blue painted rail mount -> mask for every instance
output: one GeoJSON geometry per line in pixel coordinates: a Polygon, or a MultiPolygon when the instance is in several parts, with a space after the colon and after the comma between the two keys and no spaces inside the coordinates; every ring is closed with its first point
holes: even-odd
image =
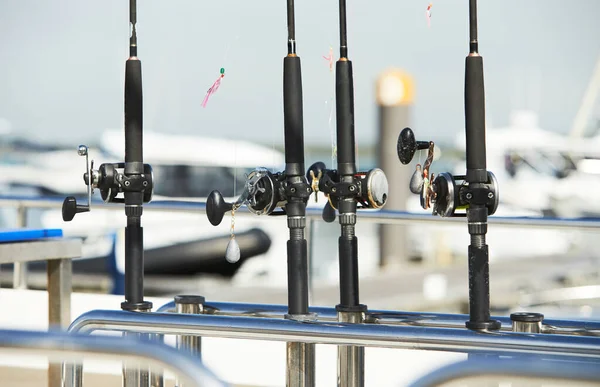
{"type": "Polygon", "coordinates": [[[8,243],[23,242],[32,241],[50,238],[59,238],[63,236],[63,232],[62,229],[0,229],[0,243],[8,243]]]}

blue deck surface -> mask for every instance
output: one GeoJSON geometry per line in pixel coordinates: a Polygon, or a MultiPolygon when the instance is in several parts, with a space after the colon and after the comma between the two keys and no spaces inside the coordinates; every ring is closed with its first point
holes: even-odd
{"type": "Polygon", "coordinates": [[[63,235],[62,229],[0,229],[0,243],[19,242],[35,240],[47,238],[51,238],[62,237],[63,235]]]}

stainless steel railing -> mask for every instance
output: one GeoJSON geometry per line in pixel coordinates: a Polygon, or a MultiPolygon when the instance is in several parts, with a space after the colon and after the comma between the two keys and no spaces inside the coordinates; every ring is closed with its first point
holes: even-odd
{"type": "MultiPolygon", "coordinates": [[[[97,331],[135,332],[158,335],[197,336],[320,344],[438,351],[505,356],[536,356],[541,359],[573,362],[594,361],[596,365],[600,362],[600,337],[582,335],[589,328],[596,328],[598,324],[590,324],[574,321],[551,321],[557,325],[578,331],[580,336],[576,333],[564,331],[575,336],[538,334],[502,331],[490,332],[471,331],[463,327],[466,316],[437,315],[441,321],[447,321],[452,328],[431,327],[424,324],[420,326],[404,325],[388,325],[368,323],[359,324],[322,321],[298,321],[281,318],[264,317],[267,312],[277,316],[284,306],[260,306],[254,310],[235,304],[228,308],[225,303],[218,303],[222,310],[250,312],[233,316],[208,314],[150,313],[135,313],[124,311],[96,310],[83,314],[71,324],[69,331],[73,333],[91,333],[97,331]],[[458,329],[458,319],[462,319],[462,329],[458,329]]],[[[77,364],[67,367],[66,379],[69,387],[78,387],[82,385],[82,366],[77,364]]],[[[213,303],[204,303],[204,313],[214,313],[217,305],[213,303]]],[[[434,316],[424,317],[437,324],[434,316]]],[[[171,309],[169,303],[160,309],[171,309]]],[[[326,308],[316,308],[312,310],[324,310],[330,313],[326,308]]],[[[402,323],[400,317],[396,322],[402,323]]]]}
{"type": "MultiPolygon", "coordinates": [[[[95,331],[111,331],[149,333],[161,335],[196,336],[337,345],[438,351],[509,356],[523,354],[540,356],[546,359],[577,361],[588,360],[600,362],[600,337],[535,334],[502,331],[494,332],[481,332],[464,329],[404,325],[359,324],[317,321],[300,321],[264,317],[224,316],[205,314],[147,313],[134,313],[125,311],[95,310],[83,314],[70,325],[69,332],[76,333],[91,333],[95,331]]],[[[75,365],[67,368],[66,380],[74,387],[81,386],[81,365],[75,365]]],[[[573,328],[579,325],[575,322],[568,322],[573,328]]]]}
{"type": "Polygon", "coordinates": [[[564,385],[586,387],[596,386],[600,384],[600,374],[597,364],[562,362],[551,362],[529,358],[531,359],[505,360],[501,359],[485,360],[481,359],[465,361],[445,366],[426,375],[412,383],[409,387],[460,386],[478,386],[505,385],[501,382],[507,382],[511,385],[528,386],[540,386],[545,384],[554,385],[564,385]]]}
{"type": "Polygon", "coordinates": [[[70,325],[69,332],[76,333],[90,333],[97,330],[110,331],[150,333],[169,335],[182,335],[292,342],[406,349],[411,349],[469,353],[520,353],[583,357],[600,359],[600,338],[579,336],[567,337],[560,335],[535,335],[510,332],[490,332],[482,333],[465,329],[437,328],[372,324],[359,324],[324,322],[302,322],[285,319],[161,313],[133,313],[115,310],[95,310],[83,314],[70,325]]]}
{"type": "Polygon", "coordinates": [[[186,386],[209,387],[223,387],[227,385],[194,358],[186,355],[167,345],[106,336],[102,337],[50,332],[37,332],[13,330],[0,330],[0,353],[14,355],[24,355],[47,356],[50,361],[79,361],[83,357],[90,357],[131,362],[143,362],[152,369],[167,369],[179,376],[186,386]]]}
{"type": "MultiPolygon", "coordinates": [[[[469,316],[464,314],[453,314],[379,310],[367,310],[364,322],[383,325],[395,325],[436,328],[451,328],[460,329],[464,328],[469,316]]],[[[271,318],[283,318],[287,311],[287,305],[260,304],[206,301],[204,305],[204,314],[233,317],[237,316],[271,318]]],[[[600,322],[590,321],[543,319],[541,333],[579,336],[600,336],[600,322]]],[[[328,307],[310,307],[310,312],[315,314],[316,321],[329,322],[338,322],[336,308],[328,307]]],[[[501,331],[512,332],[512,321],[509,317],[501,316],[491,316],[502,323],[501,331]]],[[[172,301],[156,309],[158,313],[175,312],[175,302],[172,301]]]]}
{"type": "MultiPolygon", "coordinates": [[[[554,218],[532,217],[508,217],[490,216],[489,223],[498,225],[525,228],[579,229],[600,229],[600,218],[554,218]]],[[[357,214],[361,222],[369,222],[395,225],[408,224],[412,225],[422,223],[451,224],[464,224],[465,220],[461,218],[442,218],[428,214],[422,214],[403,211],[381,210],[363,210],[357,214]]],[[[27,208],[62,208],[63,198],[37,198],[13,196],[0,196],[0,207],[27,208]]],[[[192,212],[205,213],[206,209],[205,203],[194,201],[159,200],[144,205],[144,209],[149,211],[192,212]]],[[[106,203],[96,200],[92,202],[96,209],[107,210],[123,210],[122,205],[106,203]]],[[[321,219],[321,209],[315,208],[307,208],[307,218],[314,220],[321,219]]],[[[236,211],[236,215],[256,216],[243,207],[236,211]]]]}

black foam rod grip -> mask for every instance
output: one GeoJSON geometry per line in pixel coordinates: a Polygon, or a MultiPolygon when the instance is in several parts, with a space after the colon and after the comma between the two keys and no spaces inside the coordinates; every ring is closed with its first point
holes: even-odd
{"type": "Polygon", "coordinates": [[[126,62],[125,87],[125,163],[137,162],[142,163],[143,159],[142,143],[143,139],[143,109],[141,60],[129,58],[126,62]]]}
{"type": "Polygon", "coordinates": [[[125,298],[128,303],[136,304],[144,301],[144,286],[143,282],[144,276],[144,262],[143,239],[143,228],[138,224],[129,224],[128,218],[128,224],[125,230],[125,298]]]}
{"type": "Polygon", "coordinates": [[[468,250],[469,286],[469,307],[470,321],[476,323],[488,322],[490,319],[490,303],[489,280],[489,266],[488,245],[481,247],[469,246],[468,250]]]}
{"type": "Polygon", "coordinates": [[[340,291],[340,304],[345,307],[354,307],[359,305],[359,285],[358,262],[358,254],[357,239],[355,235],[349,239],[344,237],[340,237],[338,242],[339,252],[340,291]]]}
{"type": "Polygon", "coordinates": [[[304,238],[300,240],[289,240],[287,243],[288,269],[288,307],[289,313],[293,315],[308,314],[308,281],[307,242],[304,238]]]}
{"type": "Polygon", "coordinates": [[[336,110],[337,132],[337,143],[338,171],[343,177],[356,174],[355,157],[355,143],[354,120],[354,95],[353,84],[352,63],[348,60],[341,60],[336,63],[336,110]]]}
{"type": "Polygon", "coordinates": [[[303,100],[301,70],[301,62],[299,57],[295,56],[288,56],[284,58],[283,85],[284,121],[285,145],[285,158],[286,164],[302,164],[302,175],[304,172],[304,145],[303,122],[303,100]]]}
{"type": "Polygon", "coordinates": [[[465,112],[466,134],[466,155],[467,177],[468,181],[472,183],[485,183],[487,179],[486,166],[485,120],[485,105],[483,63],[483,58],[478,55],[470,55],[466,58],[465,77],[465,112]]]}

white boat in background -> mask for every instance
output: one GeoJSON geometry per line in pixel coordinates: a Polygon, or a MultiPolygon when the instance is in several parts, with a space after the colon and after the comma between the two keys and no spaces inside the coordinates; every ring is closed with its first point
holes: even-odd
{"type": "MultiPolygon", "coordinates": [[[[148,132],[144,134],[144,160],[153,167],[155,185],[153,200],[171,200],[204,201],[212,189],[218,189],[229,200],[234,200],[243,189],[246,172],[259,166],[278,171],[284,167],[284,155],[279,151],[249,142],[148,132]]],[[[47,210],[41,216],[41,226],[46,227],[58,227],[63,229],[66,236],[84,237],[84,259],[101,256],[110,252],[115,254],[117,272],[123,273],[124,267],[123,247],[125,219],[121,211],[92,207],[92,211],[75,217],[72,222],[64,222],[60,210],[47,210]]],[[[145,211],[143,218],[145,249],[163,252],[165,262],[173,261],[172,253],[165,252],[165,248],[202,240],[210,242],[216,238],[229,236],[231,219],[227,215],[221,225],[214,227],[207,220],[205,215],[193,213],[145,211]]],[[[63,195],[79,195],[83,201],[86,187],[81,177],[85,171],[84,161],[74,150],[42,153],[33,157],[27,167],[38,171],[46,164],[62,170],[60,180],[55,176],[48,180],[37,180],[38,184],[63,195]]],[[[255,231],[260,240],[265,233],[269,240],[265,248],[263,239],[260,254],[250,259],[259,261],[252,266],[263,266],[271,260],[281,260],[281,251],[268,247],[275,244],[285,246],[287,231],[278,220],[253,217],[245,217],[236,221],[236,233],[255,231]]],[[[120,161],[124,152],[124,132],[115,130],[104,132],[98,149],[90,148],[90,155],[97,167],[100,163],[120,161]]],[[[236,271],[248,261],[234,265],[225,263],[224,255],[213,257],[236,271]]],[[[265,272],[264,267],[253,272],[265,272]]],[[[268,281],[285,283],[285,274],[282,281],[268,281]]]]}
{"type": "MultiPolygon", "coordinates": [[[[502,128],[488,127],[486,132],[487,154],[487,169],[493,172],[498,181],[500,206],[494,216],[538,216],[579,217],[600,215],[600,205],[589,200],[591,192],[599,192],[600,185],[600,139],[575,138],[540,129],[536,113],[529,111],[515,111],[511,116],[510,126],[502,128]]],[[[499,226],[489,227],[487,237],[491,259],[520,259],[530,257],[566,254],[583,245],[587,233],[537,229],[520,230],[499,226]]],[[[439,254],[464,255],[469,236],[464,226],[453,225],[449,226],[423,226],[419,228],[411,228],[409,232],[411,240],[418,240],[418,235],[430,235],[431,243],[414,245],[414,253],[428,260],[439,254]]],[[[407,211],[423,212],[417,196],[408,199],[407,211]]],[[[465,151],[465,132],[461,131],[454,144],[458,150],[465,151]]],[[[452,172],[457,175],[464,175],[465,165],[464,160],[458,163],[452,172]]],[[[433,173],[444,172],[436,170],[434,162],[432,169],[433,173]]]]}
{"type": "MultiPolygon", "coordinates": [[[[597,192],[600,186],[600,137],[591,138],[571,137],[539,128],[537,115],[530,111],[515,111],[511,117],[511,124],[504,128],[489,128],[486,134],[487,150],[487,168],[493,171],[499,182],[501,203],[531,211],[536,211],[553,216],[567,217],[600,216],[600,206],[589,200],[591,192],[597,192]]],[[[464,150],[464,133],[460,134],[455,143],[458,149],[464,150]]],[[[460,164],[456,172],[464,168],[464,164],[460,164]]]]}

